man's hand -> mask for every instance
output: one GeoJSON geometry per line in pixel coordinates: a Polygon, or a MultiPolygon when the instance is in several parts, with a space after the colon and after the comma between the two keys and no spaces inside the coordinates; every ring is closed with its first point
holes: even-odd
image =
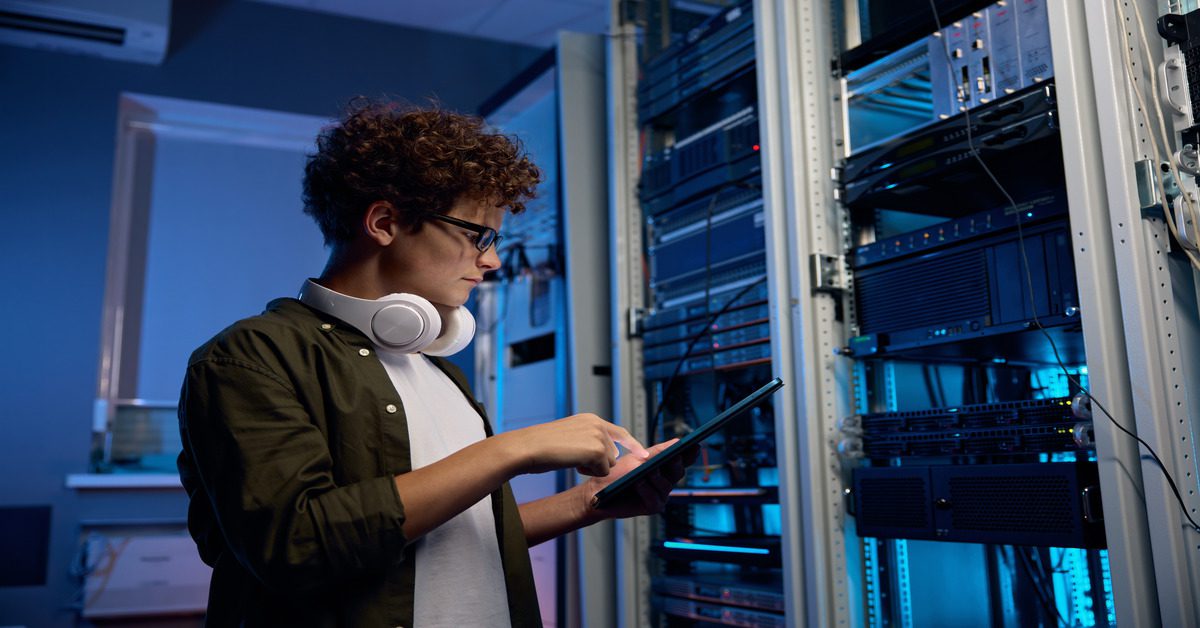
{"type": "Polygon", "coordinates": [[[611,469],[618,464],[618,443],[630,452],[621,458],[642,461],[651,455],[628,431],[593,414],[584,413],[498,435],[496,439],[504,439],[507,445],[516,449],[519,462],[519,473],[536,473],[573,467],[584,475],[602,477],[609,475],[611,469]]]}
{"type": "MultiPolygon", "coordinates": [[[[681,456],[657,469],[633,488],[636,496],[632,495],[604,509],[596,509],[591,505],[596,493],[643,463],[646,459],[639,459],[633,456],[624,456],[619,459],[608,476],[589,479],[585,484],[587,490],[584,492],[589,508],[604,518],[620,518],[659,513],[665,508],[671,490],[684,476],[687,467],[694,463],[698,454],[698,447],[693,447],[681,456]]],[[[674,444],[678,438],[654,445],[648,449],[649,457],[657,454],[674,444]]]]}

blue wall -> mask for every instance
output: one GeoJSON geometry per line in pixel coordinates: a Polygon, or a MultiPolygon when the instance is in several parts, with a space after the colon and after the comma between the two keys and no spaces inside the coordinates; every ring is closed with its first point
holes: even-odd
{"type": "Polygon", "coordinates": [[[0,625],[75,626],[75,613],[67,608],[77,587],[66,571],[78,545],[81,521],[183,518],[185,502],[181,491],[78,492],[64,487],[65,475],[87,470],[92,406],[96,385],[118,94],[125,91],[333,117],[351,94],[392,95],[419,101],[432,94],[450,108],[469,111],[539,55],[539,50],[293,10],[252,2],[215,3],[193,0],[174,3],[171,52],[163,65],[154,67],[0,45],[0,282],[6,294],[0,309],[0,328],[6,332],[0,364],[0,479],[0,506],[49,505],[53,509],[46,587],[0,587],[0,625]]]}

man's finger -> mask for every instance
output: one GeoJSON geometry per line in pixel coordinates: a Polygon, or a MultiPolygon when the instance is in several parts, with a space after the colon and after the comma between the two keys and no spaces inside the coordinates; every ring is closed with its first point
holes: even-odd
{"type": "Polygon", "coordinates": [[[674,438],[667,441],[653,445],[647,450],[650,455],[654,456],[678,442],[679,438],[674,438]]]}
{"type": "Polygon", "coordinates": [[[614,461],[611,458],[607,459],[607,464],[601,463],[590,464],[576,467],[576,470],[581,474],[594,477],[604,477],[609,474],[614,461]]]}

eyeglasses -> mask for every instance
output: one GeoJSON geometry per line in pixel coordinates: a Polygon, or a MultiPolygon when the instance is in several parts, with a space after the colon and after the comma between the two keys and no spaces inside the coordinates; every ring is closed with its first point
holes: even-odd
{"type": "Polygon", "coordinates": [[[430,212],[423,215],[427,217],[435,219],[474,232],[476,236],[474,240],[474,245],[477,250],[481,252],[486,252],[490,247],[494,245],[498,247],[502,237],[497,231],[489,227],[466,221],[442,214],[430,212]]]}

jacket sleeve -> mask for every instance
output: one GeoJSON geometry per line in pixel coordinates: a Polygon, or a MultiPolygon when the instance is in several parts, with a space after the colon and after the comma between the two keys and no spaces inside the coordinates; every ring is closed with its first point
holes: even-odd
{"type": "Polygon", "coordinates": [[[192,499],[207,498],[224,541],[240,563],[268,588],[294,592],[321,587],[368,571],[381,570],[402,560],[406,540],[403,534],[404,508],[391,477],[385,476],[343,486],[335,485],[327,436],[316,425],[287,382],[262,366],[230,358],[210,357],[190,364],[180,400],[180,429],[187,458],[202,489],[192,499]]]}

